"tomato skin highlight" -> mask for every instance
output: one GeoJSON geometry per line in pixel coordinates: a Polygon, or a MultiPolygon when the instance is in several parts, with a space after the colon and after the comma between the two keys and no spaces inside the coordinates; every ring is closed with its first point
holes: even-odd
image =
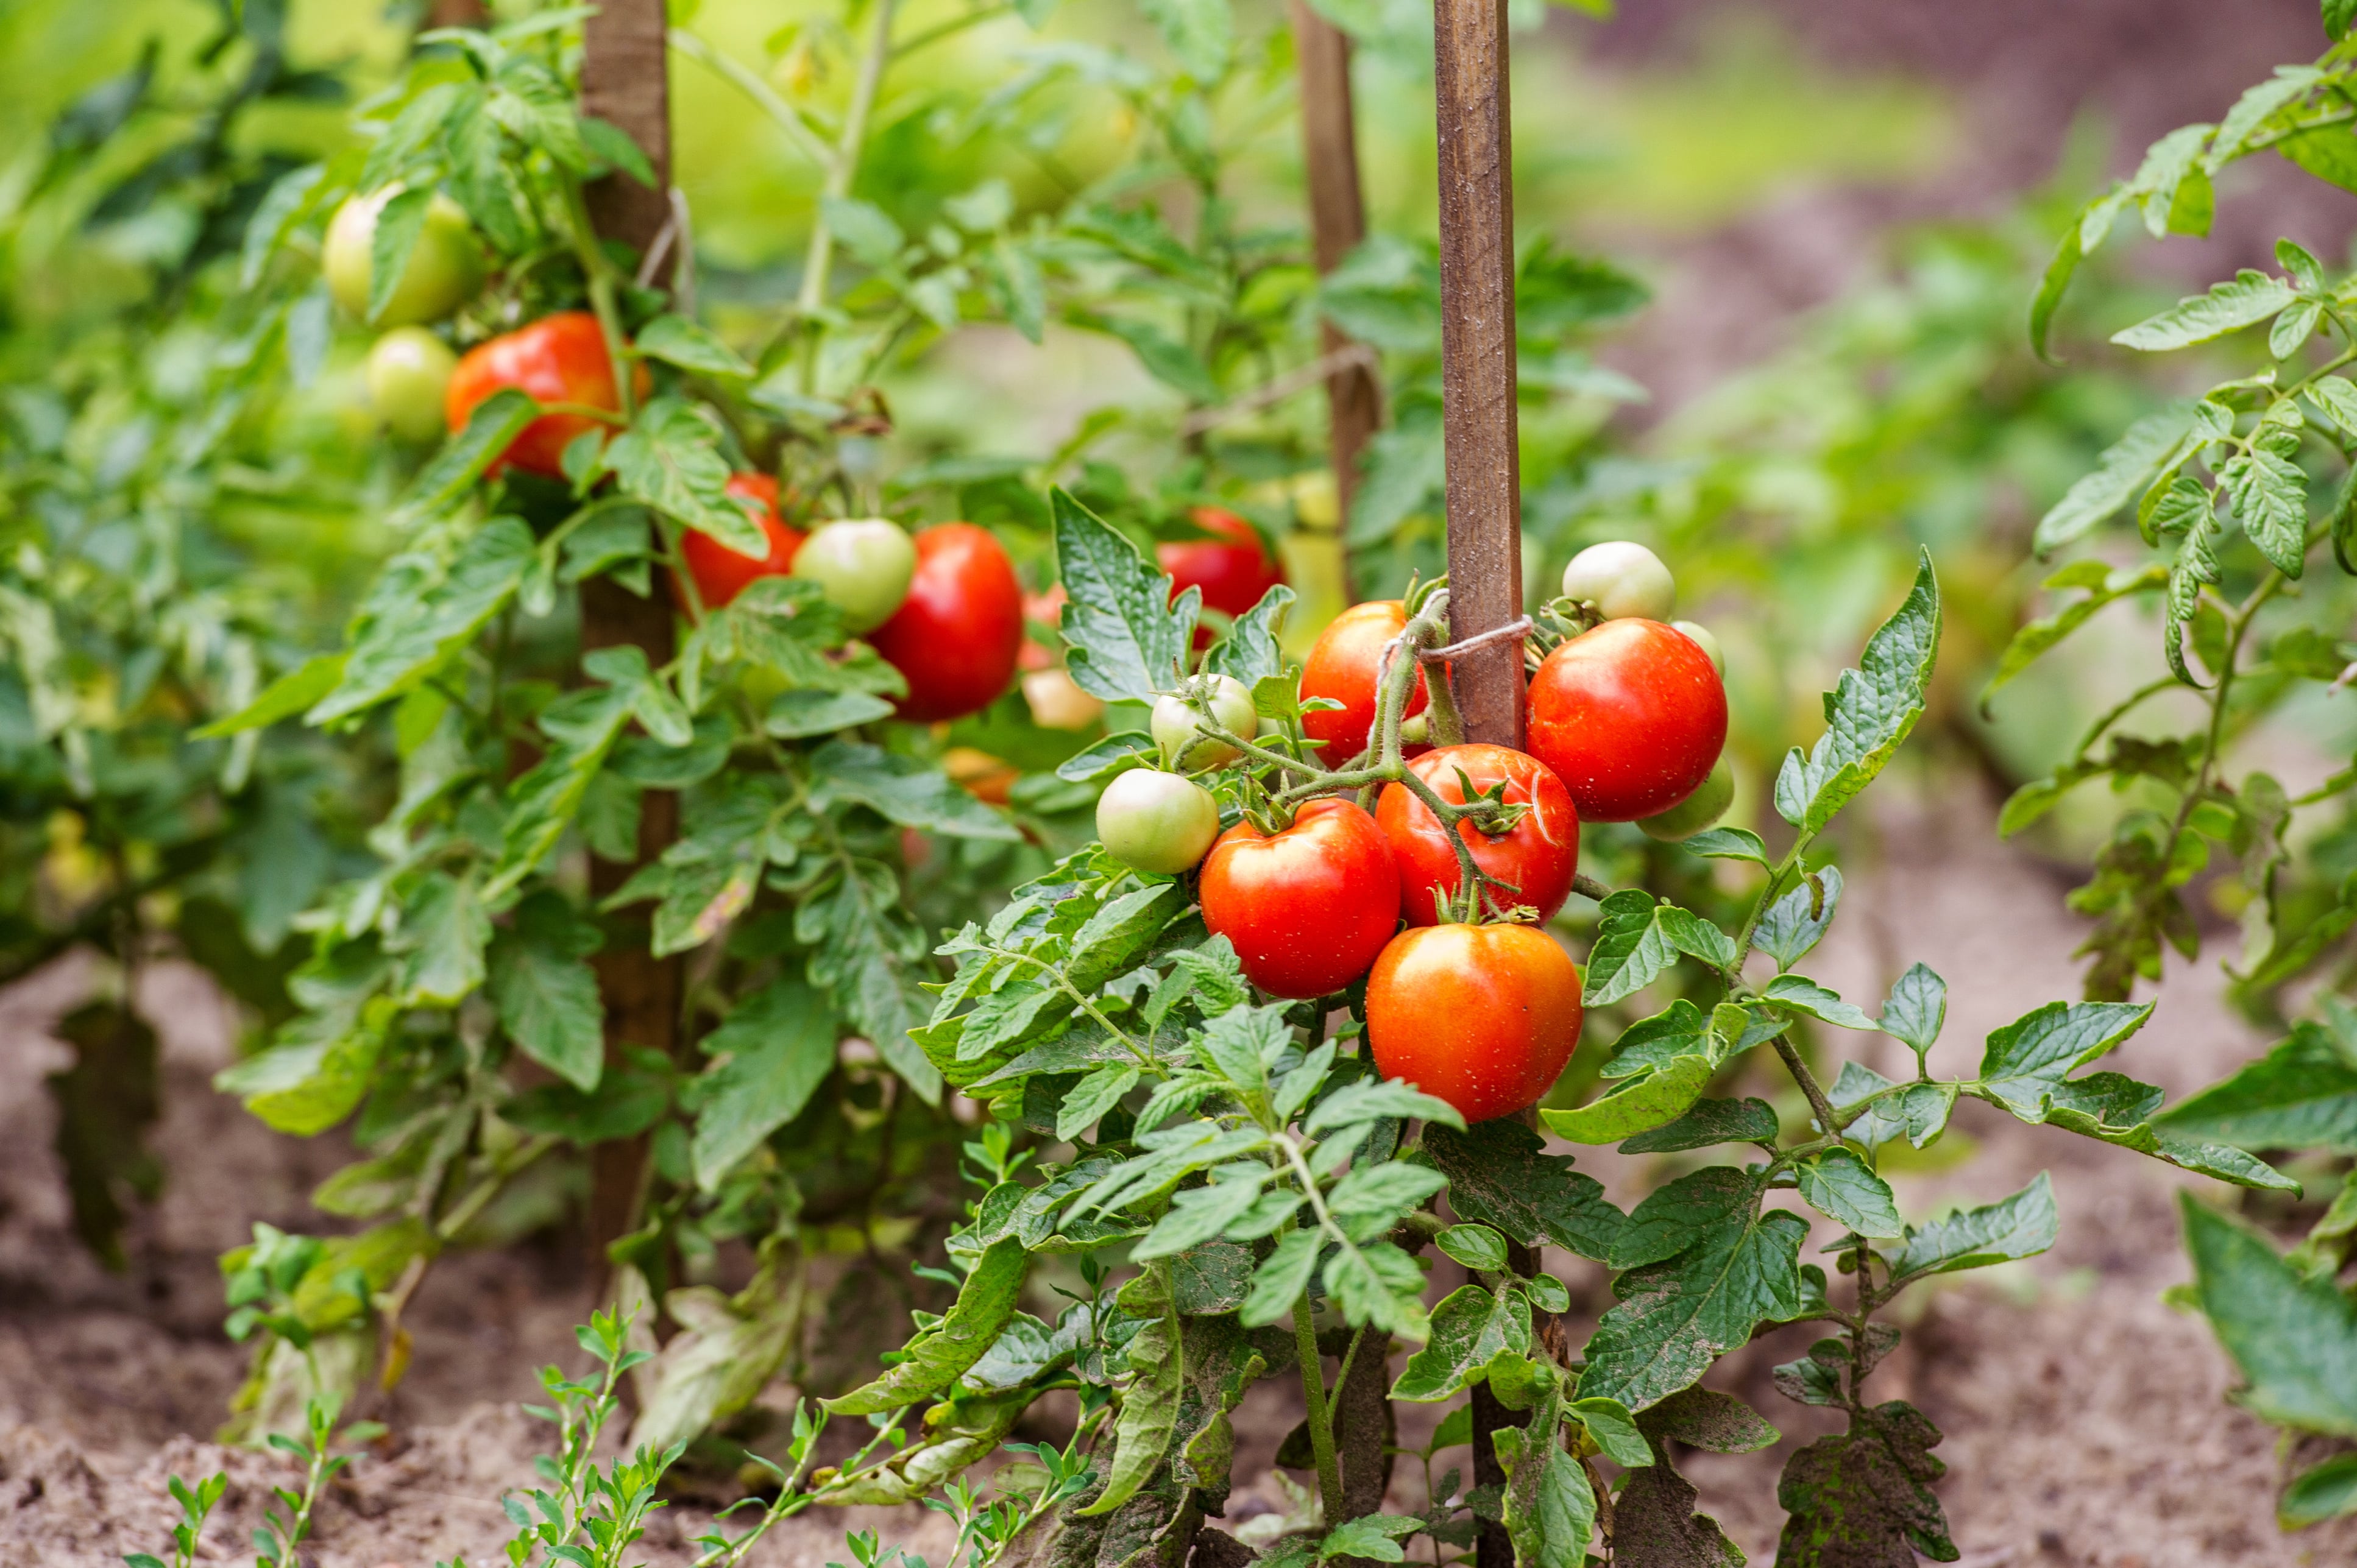
{"type": "MultiPolygon", "coordinates": [[[[586,311],[560,312],[474,347],[462,357],[448,383],[444,408],[451,434],[461,432],[474,409],[503,387],[518,387],[543,403],[568,403],[619,413],[621,405],[604,337],[595,316],[586,311]]],[[[521,432],[490,467],[494,474],[508,464],[552,478],[563,478],[562,458],[566,445],[586,431],[618,429],[587,414],[552,412],[536,418],[521,432]]],[[[651,384],[642,365],[635,376],[641,397],[651,384]]]]}
{"type": "Polygon", "coordinates": [[[1024,637],[1023,596],[1010,557],[989,531],[963,521],[925,528],[914,536],[918,564],[903,604],[866,640],[907,679],[910,692],[899,703],[899,716],[917,723],[952,719],[980,711],[1006,691],[1013,678],[1024,637]]]}
{"type": "MultiPolygon", "coordinates": [[[[1468,822],[1457,825],[1482,872],[1516,886],[1512,894],[1492,891],[1492,904],[1532,906],[1544,922],[1560,909],[1569,895],[1579,858],[1578,818],[1571,797],[1556,776],[1536,758],[1504,746],[1478,743],[1437,748],[1407,764],[1444,801],[1460,805],[1468,797],[1457,776],[1461,770],[1478,796],[1502,779],[1505,801],[1532,808],[1506,834],[1493,839],[1468,822]]],[[[1404,784],[1391,783],[1380,794],[1376,814],[1400,870],[1403,916],[1411,927],[1441,924],[1438,905],[1459,893],[1461,873],[1458,858],[1439,821],[1404,784]]]]}
{"type": "MultiPolygon", "coordinates": [[[[769,544],[765,555],[759,557],[746,556],[711,536],[692,529],[684,531],[681,542],[682,554],[693,576],[700,602],[706,611],[726,606],[757,578],[786,574],[807,534],[784,523],[780,510],[780,482],[771,475],[751,472],[732,473],[725,488],[726,494],[739,501],[763,532],[769,544]]],[[[674,596],[685,610],[686,596],[674,582],[674,596]]]]}
{"type": "Polygon", "coordinates": [[[1198,892],[1206,927],[1232,944],[1247,979],[1271,994],[1290,999],[1318,998],[1341,989],[1365,972],[1397,929],[1399,875],[1387,843],[1372,817],[1349,800],[1327,798],[1304,805],[1290,826],[1265,836],[1247,820],[1222,833],[1203,863],[1198,892]]]}
{"type": "MultiPolygon", "coordinates": [[[[1233,618],[1252,609],[1270,587],[1286,581],[1282,566],[1271,557],[1260,535],[1244,518],[1222,509],[1200,506],[1190,512],[1190,521],[1220,539],[1165,542],[1156,545],[1156,562],[1173,577],[1173,601],[1190,585],[1200,589],[1202,605],[1233,618]]],[[[1213,637],[1209,628],[1198,627],[1194,634],[1196,649],[1208,647],[1213,637]]]]}
{"type": "Polygon", "coordinates": [[[1449,924],[1406,929],[1383,948],[1368,980],[1366,1014],[1369,1046],[1381,1076],[1404,1079],[1456,1107],[1469,1122],[1496,1119],[1534,1105],[1544,1096],[1573,1054],[1582,1026],[1581,977],[1567,952],[1543,931],[1523,924],[1449,924]]]}
{"type": "MultiPolygon", "coordinates": [[[[1383,647],[1405,628],[1408,618],[1403,600],[1364,602],[1343,612],[1322,633],[1304,664],[1299,691],[1303,700],[1322,696],[1343,703],[1341,710],[1304,714],[1303,729],[1329,768],[1342,767],[1367,746],[1376,714],[1378,679],[1383,647]]],[[[1403,718],[1423,712],[1428,699],[1423,672],[1419,668],[1403,718]]],[[[1414,757],[1429,748],[1409,745],[1403,755],[1414,757]]]]}
{"type": "Polygon", "coordinates": [[[1628,822],[1662,813],[1692,794],[1707,779],[1727,738],[1727,713],[1724,686],[1707,654],[1695,641],[1661,622],[1628,618],[1606,622],[1555,649],[1532,678],[1528,696],[1528,750],[1561,779],[1584,822],[1628,822]]]}

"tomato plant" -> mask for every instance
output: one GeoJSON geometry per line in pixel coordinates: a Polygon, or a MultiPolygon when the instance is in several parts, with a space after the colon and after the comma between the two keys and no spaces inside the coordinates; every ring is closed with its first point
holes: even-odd
{"type": "Polygon", "coordinates": [[[1200,891],[1205,926],[1234,949],[1243,973],[1263,990],[1283,997],[1311,998],[1340,991],[1364,974],[1395,929],[1400,900],[1399,874],[1385,838],[1368,813],[1352,802],[1327,799],[1304,805],[1290,822],[1271,832],[1246,821],[1223,832],[1204,864],[1200,891]]]}

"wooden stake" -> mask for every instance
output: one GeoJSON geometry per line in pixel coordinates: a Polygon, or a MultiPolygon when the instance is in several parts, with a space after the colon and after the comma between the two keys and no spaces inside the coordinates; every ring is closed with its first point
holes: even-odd
{"type": "MultiPolygon", "coordinates": [[[[609,176],[587,190],[592,216],[600,234],[644,250],[651,244],[669,215],[670,152],[664,0],[607,0],[584,22],[583,108],[626,131],[644,151],[659,179],[651,191],[622,173],[609,176]]],[[[595,959],[605,1011],[606,1062],[613,1068],[626,1044],[676,1054],[683,973],[678,958],[654,959],[640,917],[631,917],[595,959]]],[[[645,1136],[593,1145],[589,1230],[592,1269],[599,1297],[606,1295],[608,1246],[639,1225],[651,1144],[645,1136]]],[[[660,589],[642,599],[602,576],[582,585],[582,645],[585,650],[629,643],[645,649],[650,664],[660,668],[673,656],[673,610],[660,589]]],[[[677,798],[670,791],[649,790],[642,796],[638,859],[623,865],[591,857],[590,879],[593,899],[615,892],[638,868],[659,856],[677,837],[677,798]]]]}
{"type": "MultiPolygon", "coordinates": [[[[1299,73],[1305,157],[1316,265],[1321,274],[1332,272],[1365,237],[1365,218],[1357,155],[1349,37],[1309,7],[1306,0],[1288,0],[1299,73]]],[[[1330,462],[1335,475],[1340,519],[1346,528],[1359,480],[1361,455],[1382,421],[1382,390],[1370,366],[1353,362],[1328,376],[1330,462]]],[[[1329,321],[1323,325],[1323,349],[1329,357],[1352,347],[1354,342],[1329,321]]]]}
{"type": "MultiPolygon", "coordinates": [[[[1452,635],[1461,639],[1508,623],[1523,615],[1509,63],[1505,0],[1435,0],[1437,120],[1448,560],[1452,635]]],[[[1522,645],[1508,641],[1454,660],[1450,680],[1469,739],[1522,747],[1524,736],[1524,682],[1522,645]]],[[[1491,1435],[1513,1419],[1484,1382],[1472,1390],[1474,1476],[1479,1485],[1501,1485],[1506,1479],[1491,1435]]],[[[1513,1548],[1504,1526],[1484,1521],[1476,1545],[1477,1568],[1513,1568],[1513,1548]]],[[[1512,1247],[1508,1267],[1524,1276],[1537,1272],[1535,1249],[1512,1247]]]]}
{"type": "MultiPolygon", "coordinates": [[[[1523,615],[1510,109],[1505,0],[1436,0],[1436,70],[1447,501],[1452,635],[1460,640],[1523,615]]],[[[1524,733],[1523,654],[1517,644],[1502,643],[1455,660],[1452,682],[1469,738],[1521,748],[1524,733]]]]}

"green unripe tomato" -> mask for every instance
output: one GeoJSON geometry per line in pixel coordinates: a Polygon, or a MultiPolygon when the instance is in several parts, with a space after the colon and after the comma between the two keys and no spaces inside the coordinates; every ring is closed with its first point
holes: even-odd
{"type": "Polygon", "coordinates": [[[1639,820],[1637,826],[1648,836],[1664,843],[1681,842],[1716,824],[1731,805],[1734,794],[1734,782],[1729,763],[1722,755],[1702,784],[1683,801],[1654,816],[1639,820]]]}
{"type": "Polygon", "coordinates": [[[1218,805],[1209,791],[1180,775],[1143,768],[1120,774],[1105,788],[1096,810],[1097,834],[1110,854],[1134,870],[1157,875],[1178,875],[1200,864],[1219,833],[1218,805]]]}
{"type": "Polygon", "coordinates": [[[1149,729],[1167,764],[1185,773],[1222,766],[1241,755],[1233,746],[1198,732],[1200,710],[1207,708],[1212,723],[1230,733],[1248,738],[1257,736],[1258,718],[1251,690],[1234,677],[1222,674],[1210,677],[1212,685],[1208,701],[1197,707],[1177,693],[1157,698],[1153,710],[1149,729]]]}
{"type": "Polygon", "coordinates": [[[1676,620],[1670,623],[1673,628],[1684,634],[1699,646],[1708,657],[1723,681],[1726,673],[1726,660],[1718,639],[1705,627],[1691,620],[1676,620]]]}
{"type": "Polygon", "coordinates": [[[381,419],[399,436],[423,443],[439,438],[446,431],[445,393],[457,360],[452,349],[423,327],[405,326],[386,332],[372,345],[366,362],[365,379],[371,403],[381,419]]]}
{"type": "Polygon", "coordinates": [[[1637,618],[1665,621],[1675,603],[1675,585],[1669,570],[1651,550],[1633,542],[1611,541],[1589,546],[1577,554],[1565,569],[1561,589],[1565,597],[1593,606],[1604,620],[1637,618]]]}
{"type": "Polygon", "coordinates": [[[372,269],[371,249],[381,209],[402,188],[397,185],[348,199],[331,220],[326,238],[322,266],[331,295],[350,314],[384,328],[438,320],[475,295],[483,277],[483,258],[463,208],[437,191],[429,200],[423,229],[383,311],[371,319],[369,313],[372,269]]]}
{"type": "Polygon", "coordinates": [[[917,563],[917,549],[909,535],[895,523],[879,519],[830,521],[813,532],[796,552],[789,575],[818,583],[843,613],[846,628],[856,634],[872,630],[889,619],[908,596],[917,563]]]}

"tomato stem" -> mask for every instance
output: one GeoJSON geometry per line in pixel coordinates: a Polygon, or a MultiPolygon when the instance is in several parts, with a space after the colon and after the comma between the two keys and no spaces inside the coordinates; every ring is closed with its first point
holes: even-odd
{"type": "Polygon", "coordinates": [[[1293,1314],[1301,1380],[1307,1407],[1306,1423],[1311,1440],[1324,1515],[1329,1525],[1340,1520],[1345,1505],[1315,1324],[1308,1292],[1305,1289],[1295,1302],[1293,1314]]]}

